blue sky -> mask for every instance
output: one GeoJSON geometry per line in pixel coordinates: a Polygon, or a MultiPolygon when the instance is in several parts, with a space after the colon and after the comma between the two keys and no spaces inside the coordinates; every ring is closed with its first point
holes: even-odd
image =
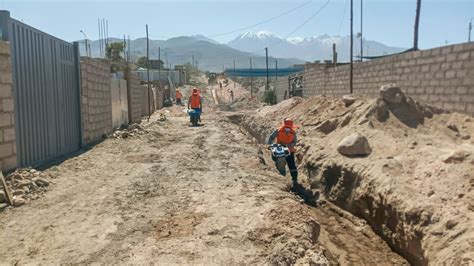
{"type": "MultiPolygon", "coordinates": [[[[106,18],[109,22],[109,36],[117,36],[130,35],[132,39],[145,36],[145,23],[149,24],[150,35],[152,39],[161,39],[178,36],[199,34],[212,35],[230,31],[260,22],[308,2],[305,6],[277,19],[245,31],[268,30],[282,36],[286,36],[300,25],[328,0],[298,1],[241,1],[232,0],[198,1],[153,1],[149,0],[135,1],[112,1],[108,0],[96,1],[79,1],[75,0],[53,1],[37,0],[33,1],[21,0],[0,0],[0,9],[6,9],[11,12],[11,16],[44,31],[69,41],[82,39],[81,28],[92,39],[98,39],[97,18],[106,18]]],[[[469,19],[474,18],[474,0],[422,0],[419,48],[428,48],[467,41],[469,19]]],[[[412,46],[413,28],[416,0],[364,0],[364,38],[372,40],[376,40],[391,46],[406,47],[412,46]]],[[[291,37],[304,37],[322,34],[337,35],[349,35],[349,0],[332,0],[325,8],[291,37]]],[[[360,31],[360,0],[354,0],[354,32],[360,31]]],[[[242,32],[215,37],[217,41],[226,43],[242,32]]]]}

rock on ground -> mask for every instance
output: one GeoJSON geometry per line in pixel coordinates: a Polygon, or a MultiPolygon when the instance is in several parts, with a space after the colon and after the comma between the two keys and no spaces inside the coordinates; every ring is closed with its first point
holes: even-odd
{"type": "Polygon", "coordinates": [[[387,102],[392,103],[400,103],[404,101],[405,97],[403,93],[400,88],[395,84],[390,84],[386,85],[383,85],[380,89],[380,98],[387,102]]]}
{"type": "Polygon", "coordinates": [[[372,150],[366,137],[361,135],[360,133],[355,133],[348,136],[342,140],[339,144],[337,148],[337,151],[341,154],[347,156],[365,156],[369,155],[372,151],[372,150]]]}

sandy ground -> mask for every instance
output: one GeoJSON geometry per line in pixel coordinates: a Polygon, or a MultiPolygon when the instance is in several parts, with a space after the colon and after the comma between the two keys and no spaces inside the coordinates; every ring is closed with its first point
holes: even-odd
{"type": "MultiPolygon", "coordinates": [[[[300,198],[288,192],[289,178],[279,176],[271,165],[266,151],[242,129],[225,118],[230,114],[206,107],[202,127],[190,128],[185,114],[176,106],[152,116],[151,121],[143,125],[149,133],[125,139],[108,139],[84,153],[46,170],[45,174],[52,176],[50,189],[44,196],[19,208],[7,209],[0,213],[0,263],[5,264],[29,264],[88,263],[113,264],[122,263],[141,264],[148,263],[175,264],[297,264],[320,263],[363,264],[406,264],[405,260],[391,250],[371,229],[365,222],[329,203],[315,208],[302,203],[300,198]],[[166,114],[167,121],[157,120],[166,114]]],[[[212,105],[210,89],[206,95],[208,103],[212,105]]]]}

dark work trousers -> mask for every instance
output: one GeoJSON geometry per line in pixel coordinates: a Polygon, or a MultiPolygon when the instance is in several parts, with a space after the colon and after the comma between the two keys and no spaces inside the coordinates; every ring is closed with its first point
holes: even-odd
{"type": "Polygon", "coordinates": [[[296,181],[298,176],[297,166],[296,165],[295,161],[295,157],[294,153],[291,153],[286,159],[287,164],[290,170],[291,178],[292,176],[293,181],[296,181]]]}
{"type": "MultiPolygon", "coordinates": [[[[286,156],[286,160],[289,170],[290,168],[290,173],[293,181],[296,182],[297,180],[298,174],[297,167],[295,161],[295,157],[294,153],[291,153],[287,158],[286,156]]],[[[276,161],[276,158],[272,156],[273,161],[276,161]]]]}
{"type": "Polygon", "coordinates": [[[182,101],[181,98],[177,98],[176,100],[176,104],[178,105],[182,105],[182,101]]]}

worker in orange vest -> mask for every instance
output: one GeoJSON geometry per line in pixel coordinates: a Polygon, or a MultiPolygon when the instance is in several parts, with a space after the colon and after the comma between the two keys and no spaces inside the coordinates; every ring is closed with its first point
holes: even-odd
{"type": "Polygon", "coordinates": [[[271,145],[275,139],[277,143],[287,147],[290,151],[290,155],[286,159],[287,164],[290,172],[292,178],[293,184],[294,186],[297,182],[298,173],[295,161],[295,150],[296,152],[295,146],[297,142],[297,136],[295,131],[296,127],[293,122],[290,118],[285,118],[284,123],[280,128],[272,132],[268,139],[268,145],[271,145]]]}
{"type": "MultiPolygon", "coordinates": [[[[188,103],[188,109],[192,109],[200,113],[202,112],[202,99],[197,88],[194,88],[192,92],[192,94],[189,98],[188,103]]],[[[199,122],[201,122],[200,115],[199,117],[199,122]]]]}
{"type": "Polygon", "coordinates": [[[176,104],[178,105],[182,105],[182,98],[183,96],[179,89],[176,89],[176,104]]]}

